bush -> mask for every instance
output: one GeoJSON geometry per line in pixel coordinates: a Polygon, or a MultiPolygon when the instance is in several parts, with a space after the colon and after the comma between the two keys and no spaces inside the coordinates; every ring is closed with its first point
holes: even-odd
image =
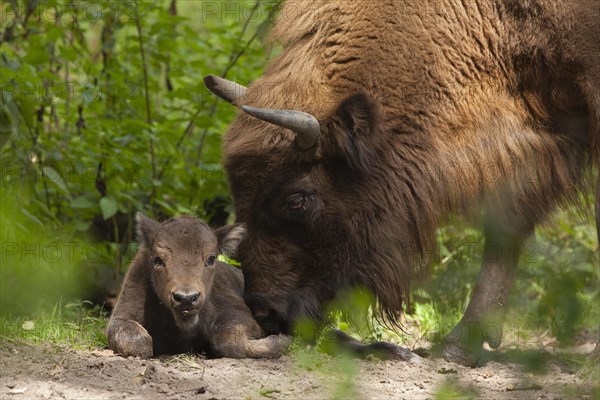
{"type": "MultiPolygon", "coordinates": [[[[259,76],[269,56],[263,42],[278,2],[243,1],[203,2],[172,0],[168,2],[99,0],[90,2],[18,0],[2,2],[0,120],[3,199],[14,198],[17,202],[2,211],[14,217],[9,224],[21,223],[28,240],[43,241],[49,238],[87,238],[97,245],[101,254],[93,260],[77,260],[85,264],[104,264],[115,268],[115,274],[125,269],[134,236],[133,222],[136,211],[143,211],[157,218],[164,218],[179,214],[194,214],[207,217],[204,204],[217,197],[230,209],[231,200],[220,162],[221,137],[237,110],[208,93],[202,82],[203,76],[211,73],[246,83],[259,76]],[[40,235],[30,235],[33,225],[40,235]]],[[[53,268],[40,264],[27,267],[11,259],[10,265],[2,269],[3,281],[22,281],[31,268],[43,270],[53,268]]]]}

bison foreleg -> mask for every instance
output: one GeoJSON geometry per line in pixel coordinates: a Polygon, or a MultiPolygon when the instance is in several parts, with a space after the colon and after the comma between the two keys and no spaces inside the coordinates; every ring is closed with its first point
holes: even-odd
{"type": "Polygon", "coordinates": [[[501,344],[503,324],[507,305],[508,295],[513,283],[521,247],[524,240],[534,229],[528,230],[523,234],[508,233],[494,225],[487,223],[485,230],[485,242],[482,268],[469,304],[459,324],[446,336],[443,346],[443,355],[447,360],[469,366],[475,366],[482,351],[482,346],[485,341],[493,348],[497,348],[501,344]]]}
{"type": "MultiPolygon", "coordinates": [[[[589,356],[587,361],[578,373],[579,376],[595,384],[600,381],[600,335],[599,333],[598,341],[593,351],[589,356]]],[[[600,175],[599,173],[597,184],[596,197],[595,210],[596,214],[597,236],[600,244],[600,175]]],[[[600,253],[600,246],[599,251],[600,253]]]]}
{"type": "MultiPolygon", "coordinates": [[[[374,357],[385,360],[392,360],[405,361],[413,363],[419,363],[423,360],[419,356],[409,350],[409,349],[386,342],[377,342],[365,344],[357,340],[343,332],[338,330],[334,330],[327,333],[325,340],[327,345],[333,345],[333,351],[337,353],[338,351],[348,352],[353,356],[363,358],[374,357]]],[[[331,346],[327,346],[330,347],[324,349],[327,353],[331,346]]]]}
{"type": "MultiPolygon", "coordinates": [[[[596,195],[595,210],[596,214],[597,236],[599,244],[600,242],[600,172],[598,175],[596,195]]],[[[600,333],[599,336],[598,341],[593,352],[591,356],[592,361],[596,363],[596,368],[600,362],[600,333]]],[[[600,245],[598,250],[600,253],[600,245]]]]}
{"type": "Polygon", "coordinates": [[[119,319],[115,319],[110,321],[107,331],[109,346],[115,353],[124,356],[138,356],[144,358],[149,358],[153,356],[153,343],[152,338],[145,328],[137,322],[132,320],[119,319]]]}

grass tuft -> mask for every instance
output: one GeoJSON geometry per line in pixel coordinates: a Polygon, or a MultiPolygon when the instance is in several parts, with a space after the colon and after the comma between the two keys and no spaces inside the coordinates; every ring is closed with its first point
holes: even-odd
{"type": "Polygon", "coordinates": [[[50,343],[80,350],[90,350],[107,347],[107,342],[105,331],[107,320],[106,313],[97,307],[92,307],[89,302],[71,303],[64,305],[58,303],[48,310],[41,310],[31,316],[14,316],[10,314],[0,315],[0,340],[23,341],[35,344],[43,344],[50,343]]]}

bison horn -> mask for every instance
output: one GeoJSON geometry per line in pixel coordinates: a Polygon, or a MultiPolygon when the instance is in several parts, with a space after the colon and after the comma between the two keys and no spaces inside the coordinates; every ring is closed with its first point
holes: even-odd
{"type": "Polygon", "coordinates": [[[317,119],[312,115],[301,111],[258,108],[245,105],[241,107],[243,111],[250,115],[262,120],[291,130],[296,133],[296,137],[295,142],[299,149],[303,150],[307,150],[313,147],[317,142],[320,136],[320,125],[317,119]]]}
{"type": "Polygon", "coordinates": [[[227,80],[211,74],[206,76],[204,80],[205,85],[210,91],[231,104],[238,105],[239,101],[246,95],[247,88],[235,82],[227,80]]]}

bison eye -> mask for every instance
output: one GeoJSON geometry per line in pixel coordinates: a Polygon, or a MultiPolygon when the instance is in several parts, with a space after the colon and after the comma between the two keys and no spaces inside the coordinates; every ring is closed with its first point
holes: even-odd
{"type": "Polygon", "coordinates": [[[288,211],[293,212],[297,212],[306,209],[306,203],[307,199],[305,194],[301,193],[296,193],[291,195],[286,199],[284,208],[288,211]]]}
{"type": "Polygon", "coordinates": [[[164,261],[158,256],[155,256],[153,260],[153,263],[155,267],[164,267],[165,265],[164,261]]]}
{"type": "Polygon", "coordinates": [[[210,267],[214,265],[216,258],[214,255],[210,255],[212,256],[209,256],[205,263],[205,267],[210,267]]]}

